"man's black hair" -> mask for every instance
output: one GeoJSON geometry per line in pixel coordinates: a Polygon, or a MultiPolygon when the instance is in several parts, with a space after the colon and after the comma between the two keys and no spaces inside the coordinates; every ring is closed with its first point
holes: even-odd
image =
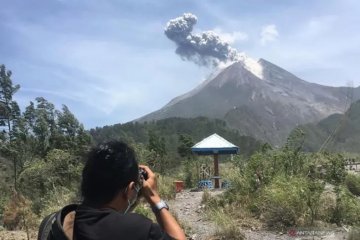
{"type": "Polygon", "coordinates": [[[100,145],[90,150],[87,161],[83,170],[82,177],[81,192],[85,203],[98,206],[108,203],[133,180],[136,184],[138,180],[139,170],[134,150],[125,143],[118,141],[111,141],[100,145]]]}

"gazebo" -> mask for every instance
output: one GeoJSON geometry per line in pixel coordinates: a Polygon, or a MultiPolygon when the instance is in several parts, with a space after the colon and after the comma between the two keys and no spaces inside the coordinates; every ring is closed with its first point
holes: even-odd
{"type": "Polygon", "coordinates": [[[214,170],[215,188],[219,188],[220,186],[219,182],[220,178],[219,173],[219,161],[218,159],[219,155],[232,154],[237,154],[240,148],[215,133],[196,144],[191,148],[193,152],[199,155],[213,155],[214,157],[214,170]]]}

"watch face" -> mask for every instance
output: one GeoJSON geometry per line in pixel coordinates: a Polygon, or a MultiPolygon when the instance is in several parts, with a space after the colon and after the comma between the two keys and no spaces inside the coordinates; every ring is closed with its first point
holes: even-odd
{"type": "Polygon", "coordinates": [[[156,207],[159,211],[160,210],[164,208],[166,208],[168,211],[169,208],[166,202],[162,200],[157,204],[156,203],[156,207]]]}
{"type": "Polygon", "coordinates": [[[169,209],[169,207],[167,203],[166,202],[162,202],[164,203],[164,209],[165,207],[168,211],[169,209]]]}
{"type": "Polygon", "coordinates": [[[165,209],[169,210],[169,207],[165,201],[162,200],[155,205],[151,207],[153,212],[156,213],[158,213],[161,209],[165,208],[165,209]]]}

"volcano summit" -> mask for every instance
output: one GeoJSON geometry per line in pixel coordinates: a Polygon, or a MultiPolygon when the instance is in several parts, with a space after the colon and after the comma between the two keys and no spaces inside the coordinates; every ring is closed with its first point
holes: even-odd
{"type": "Polygon", "coordinates": [[[360,88],[340,87],[331,87],[307,82],[285,70],[263,59],[257,61],[244,55],[242,59],[232,64],[207,80],[191,91],[172,100],[162,108],[156,111],[135,120],[141,122],[174,117],[191,118],[201,116],[225,120],[230,127],[238,130],[241,134],[250,136],[278,145],[283,143],[292,129],[298,125],[311,122],[316,122],[334,113],[343,113],[348,106],[349,92],[352,92],[354,101],[360,98],[360,88]]]}

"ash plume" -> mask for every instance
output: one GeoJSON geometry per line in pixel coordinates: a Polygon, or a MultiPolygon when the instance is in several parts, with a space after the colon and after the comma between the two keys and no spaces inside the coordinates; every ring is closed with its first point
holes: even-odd
{"type": "Polygon", "coordinates": [[[217,66],[221,62],[231,62],[241,60],[241,54],[237,50],[233,48],[226,42],[221,39],[219,35],[212,31],[206,31],[199,34],[194,34],[192,33],[194,25],[197,23],[197,18],[194,14],[188,13],[184,13],[183,15],[169,21],[165,28],[165,35],[171,40],[175,42],[177,46],[176,53],[181,56],[181,58],[195,62],[197,64],[204,66],[217,66]]]}

